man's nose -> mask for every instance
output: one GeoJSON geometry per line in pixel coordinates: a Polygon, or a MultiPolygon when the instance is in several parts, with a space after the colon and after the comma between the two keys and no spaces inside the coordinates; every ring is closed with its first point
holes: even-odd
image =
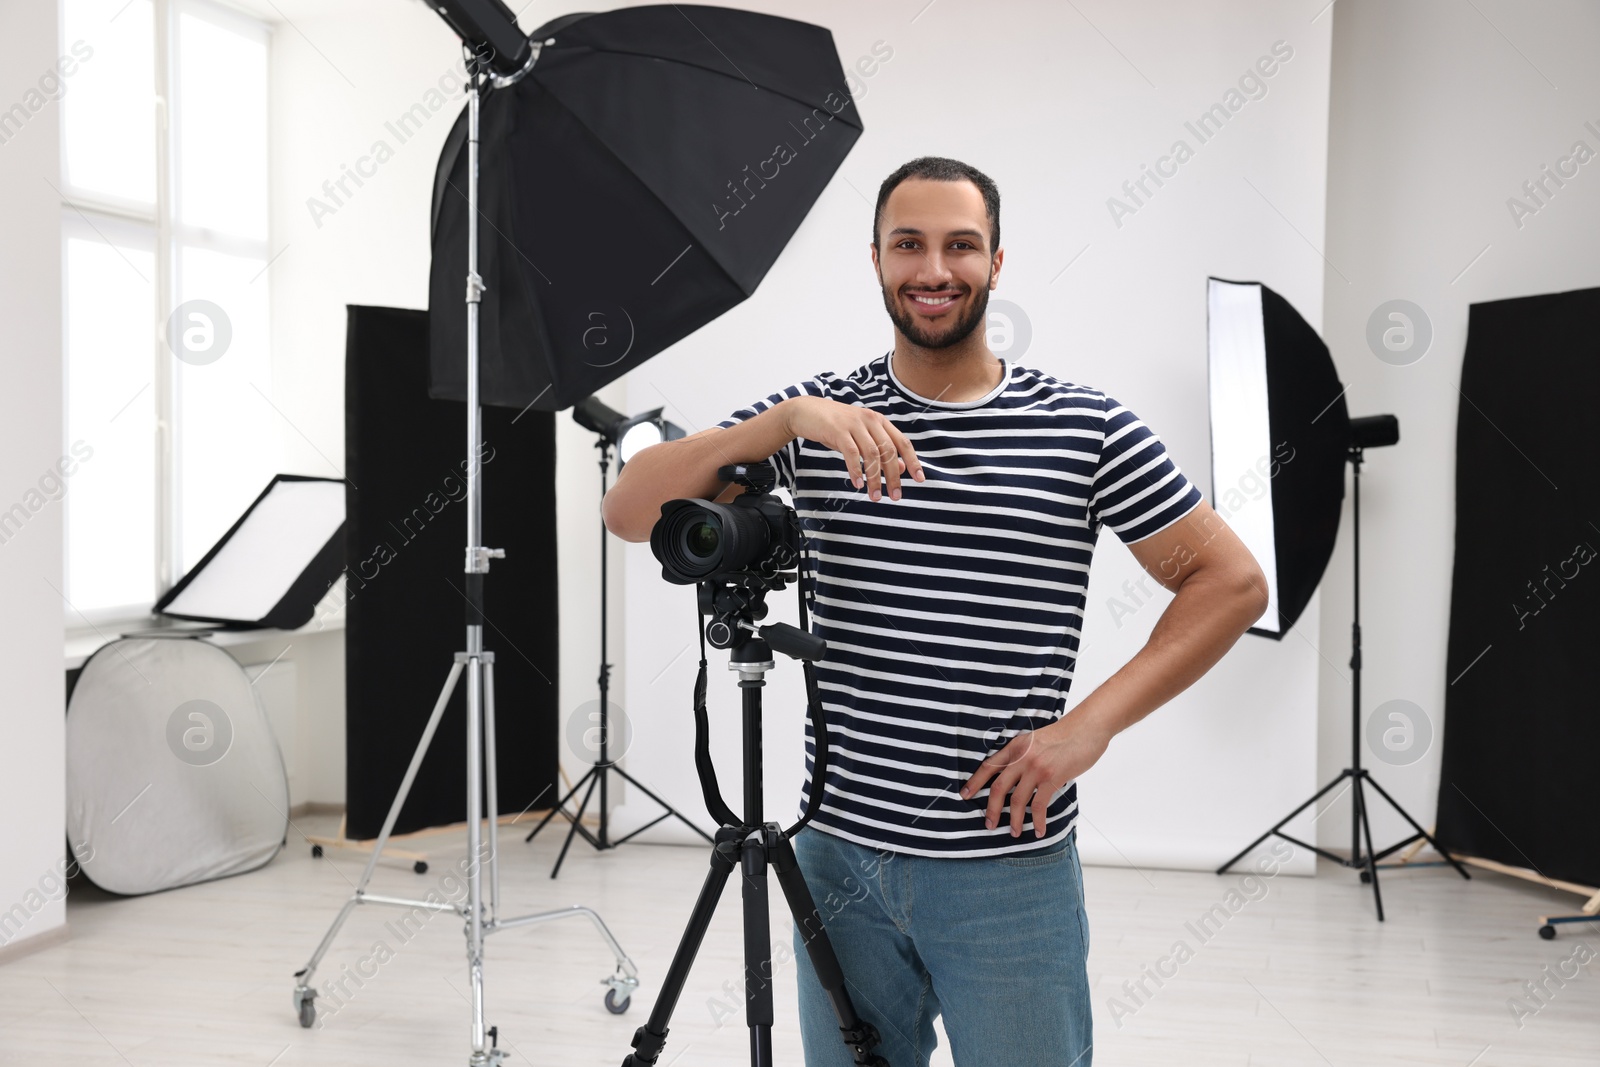
{"type": "Polygon", "coordinates": [[[940,251],[935,250],[923,254],[921,266],[917,273],[917,283],[931,287],[944,285],[951,281],[953,274],[940,251]]]}

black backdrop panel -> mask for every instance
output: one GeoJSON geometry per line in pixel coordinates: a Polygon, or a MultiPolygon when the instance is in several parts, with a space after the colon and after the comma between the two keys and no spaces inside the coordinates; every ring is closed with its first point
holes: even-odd
{"type": "Polygon", "coordinates": [[[1595,689],[1600,635],[1600,472],[1594,461],[1595,413],[1600,404],[1600,288],[1472,305],[1463,367],[1457,441],[1457,521],[1437,838],[1445,847],[1589,885],[1600,885],[1600,822],[1589,816],[1600,727],[1595,689]]]}
{"type": "MultiPolygon", "coordinates": [[[[465,649],[464,595],[466,408],[461,402],[430,399],[428,392],[429,327],[426,312],[376,307],[348,307],[345,407],[347,496],[347,835],[363,840],[377,835],[457,652],[465,649]]],[[[506,559],[494,561],[487,582],[485,648],[495,653],[499,810],[516,814],[556,785],[558,730],[558,642],[554,415],[492,408],[484,410],[484,544],[506,550],[506,559]]],[[[396,826],[396,833],[465,820],[465,680],[458,685],[396,826]]]]}

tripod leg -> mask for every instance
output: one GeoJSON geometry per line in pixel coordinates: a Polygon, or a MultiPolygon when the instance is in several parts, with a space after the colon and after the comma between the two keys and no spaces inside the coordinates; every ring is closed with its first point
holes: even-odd
{"type": "Polygon", "coordinates": [[[575,834],[579,831],[583,815],[587,808],[596,786],[601,780],[600,775],[596,774],[592,780],[581,804],[573,820],[567,836],[550,875],[552,879],[556,878],[567,854],[575,834]]]}
{"type": "Polygon", "coordinates": [[[635,1051],[624,1058],[623,1067],[647,1067],[656,1063],[666,1040],[672,1014],[726,884],[736,862],[734,857],[738,839],[730,829],[728,840],[712,850],[709,870],[648,1021],[636,1031],[631,1044],[635,1051]]]}
{"type": "Polygon", "coordinates": [[[1356,808],[1361,826],[1365,833],[1366,867],[1373,888],[1378,920],[1384,922],[1384,913],[1376,861],[1361,776],[1357,776],[1355,780],[1354,795],[1356,808]]]}
{"type": "Polygon", "coordinates": [[[752,1065],[759,1067],[773,1064],[771,1042],[774,1011],[771,982],[772,976],[770,921],[767,874],[766,844],[761,837],[752,836],[744,839],[741,859],[744,932],[746,1015],[749,1031],[752,1065]]]}
{"type": "Polygon", "coordinates": [[[1293,819],[1340,783],[1345,777],[1353,775],[1350,770],[1346,769],[1310,798],[1219,868],[1216,873],[1220,875],[1225,873],[1236,863],[1270,837],[1277,833],[1293,819]]]}
{"type": "Polygon", "coordinates": [[[850,1050],[856,1064],[866,1067],[888,1067],[887,1061],[871,1051],[881,1039],[876,1029],[858,1016],[847,991],[845,977],[822,923],[821,916],[801,871],[790,841],[779,834],[773,867],[795,922],[803,931],[807,954],[838,1019],[842,1038],[850,1050]]]}
{"type": "Polygon", "coordinates": [[[1430,846],[1459,872],[1464,879],[1470,880],[1470,874],[1456,859],[1438,845],[1432,836],[1418,824],[1400,804],[1381,787],[1375,779],[1367,775],[1367,780],[1380,794],[1422,837],[1430,846]]]}

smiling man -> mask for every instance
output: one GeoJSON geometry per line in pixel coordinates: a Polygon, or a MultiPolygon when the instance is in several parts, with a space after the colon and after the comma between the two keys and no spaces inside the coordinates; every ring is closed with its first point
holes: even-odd
{"type": "MultiPolygon", "coordinates": [[[[900,167],[880,186],[870,256],[894,330],[893,350],[847,374],[825,372],[736,412],[716,428],[640,452],[603,502],[607,527],[629,541],[647,540],[664,501],[680,497],[728,499],[741,490],[716,478],[719,465],[770,458],[793,498],[809,550],[803,585],[814,630],[829,646],[815,670],[831,744],[822,805],[793,843],[814,898],[844,902],[827,924],[857,1010],[882,1033],[878,1052],[896,1067],[927,1064],[941,1014],[958,1067],[1092,1065],[1087,923],[1076,844],[1077,778],[1098,760],[1114,737],[1199,679],[1266,609],[1265,580],[1254,559],[1168,456],[1160,440],[1132,411],[1104,393],[996,358],[981,327],[1001,270],[999,191],[990,178],[962,162],[925,156],[900,167]],[[1091,556],[1100,527],[1109,526],[1157,581],[1175,594],[1140,653],[1066,712],[1082,625],[1091,556]]],[[[852,1061],[797,935],[802,1033],[808,1067],[847,1067],[852,1061]]]]}

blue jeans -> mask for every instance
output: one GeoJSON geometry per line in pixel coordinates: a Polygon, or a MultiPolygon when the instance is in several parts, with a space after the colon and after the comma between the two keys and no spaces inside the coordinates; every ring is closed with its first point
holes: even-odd
{"type": "MultiPolygon", "coordinates": [[[[876,1027],[882,1039],[876,1050],[893,1067],[926,1067],[937,1040],[932,1021],[942,1014],[956,1067],[1091,1067],[1092,1021],[1086,958],[1090,940],[1074,833],[1041,849],[1008,856],[935,858],[895,853],[862,846],[811,827],[792,840],[800,865],[843,971],[856,1013],[876,1027]]],[[[798,969],[800,1021],[807,1067],[848,1067],[852,1064],[830,1004],[808,959],[797,925],[794,948],[798,969]]]]}

